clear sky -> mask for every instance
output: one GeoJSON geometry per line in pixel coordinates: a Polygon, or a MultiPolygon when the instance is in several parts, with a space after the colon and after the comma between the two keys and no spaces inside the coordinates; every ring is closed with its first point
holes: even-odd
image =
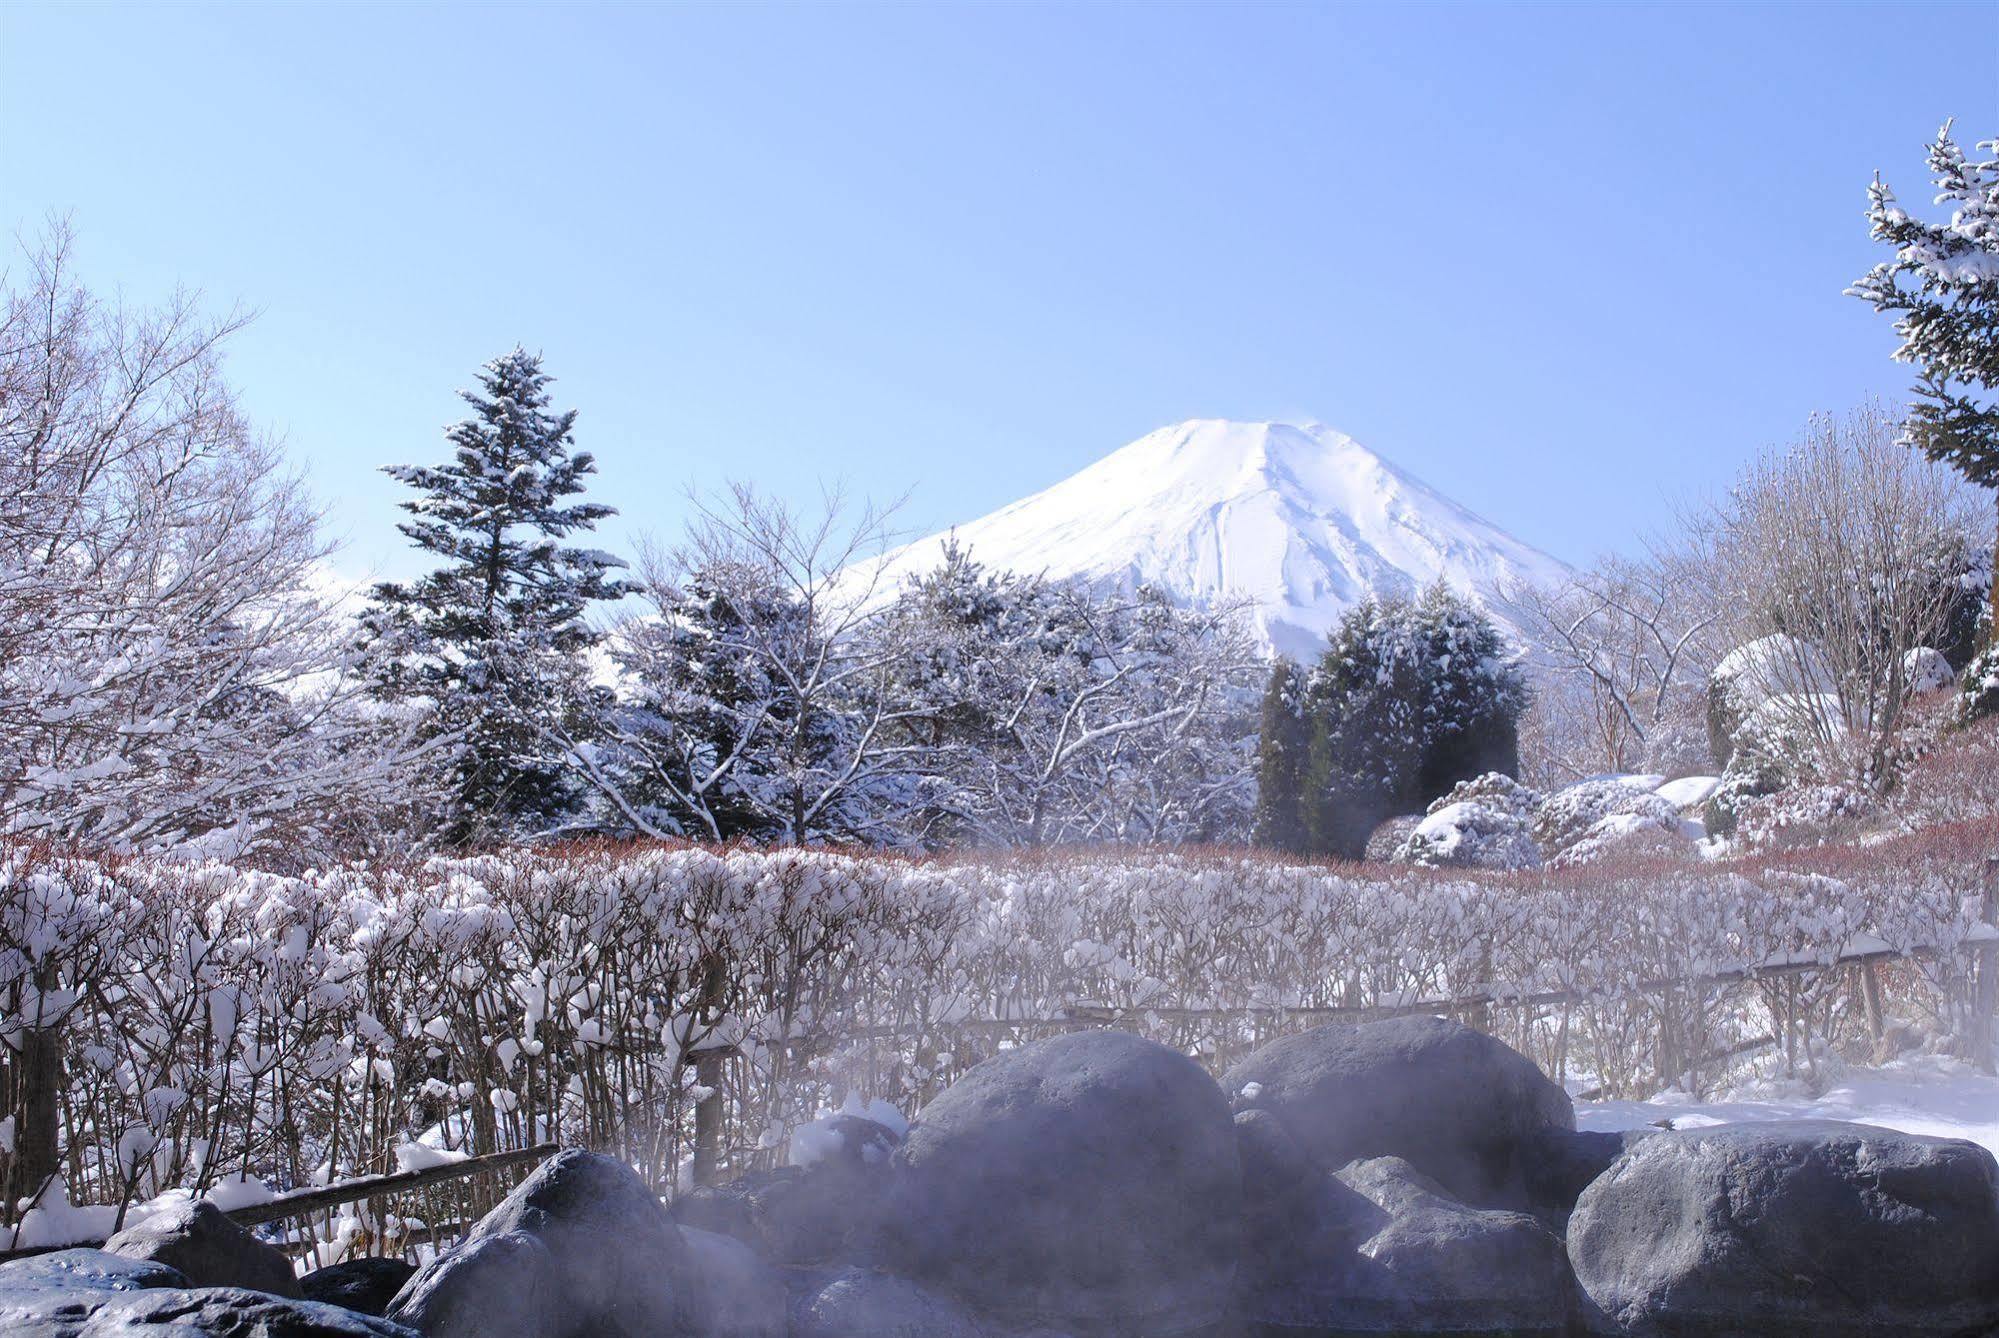
{"type": "Polygon", "coordinates": [[[877,497],[912,491],[904,525],[939,529],[1047,485],[1151,428],[1189,417],[1314,417],[1350,433],[1531,542],[1578,561],[1667,521],[1674,498],[1723,484],[1753,449],[1791,434],[1811,412],[1903,389],[1886,322],[1840,290],[1875,259],[1862,216],[1865,182],[1880,167],[1909,202],[1926,202],[1921,149],[1948,115],[1975,139],[1999,133],[1999,6],[979,5],[812,6],[58,6],[0,0],[0,224],[32,233],[49,209],[72,215],[88,280],[148,299],[179,281],[261,312],[230,358],[249,410],[290,442],[330,508],[349,572],[407,573],[384,463],[435,459],[474,368],[517,341],[541,351],[601,468],[598,493],[624,510],[606,547],[680,527],[686,490],[740,476],[798,497],[830,478],[877,497]]]}

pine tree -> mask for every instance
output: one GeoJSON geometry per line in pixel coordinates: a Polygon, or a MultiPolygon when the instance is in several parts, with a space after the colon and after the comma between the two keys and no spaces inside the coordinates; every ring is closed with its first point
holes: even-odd
{"type": "Polygon", "coordinates": [[[1423,687],[1418,644],[1412,633],[1406,602],[1368,600],[1345,615],[1313,677],[1307,700],[1311,731],[1302,805],[1309,850],[1352,860],[1362,857],[1369,834],[1387,818],[1419,808],[1418,787],[1424,753],[1423,687]]]}
{"type": "MultiPolygon", "coordinates": [[[[1971,161],[1954,141],[1947,121],[1927,153],[1939,203],[1953,208],[1948,223],[1928,223],[1907,213],[1878,175],[1870,187],[1868,215],[1872,239],[1895,248],[1895,259],[1881,262],[1846,291],[1896,315],[1894,328],[1903,341],[1893,356],[1920,369],[1906,439],[1932,459],[1951,465],[1974,485],[1992,489],[1999,503],[1999,360],[1999,139],[1982,141],[1975,148],[1993,157],[1971,161]]],[[[1994,581],[1989,598],[1988,637],[1995,668],[1999,668],[1999,581],[1994,581]]]]}
{"type": "Polygon", "coordinates": [[[1518,720],[1528,701],[1524,681],[1510,662],[1498,628],[1471,602],[1440,582],[1428,588],[1413,611],[1422,650],[1425,689],[1424,714],[1426,739],[1419,788],[1426,801],[1449,792],[1458,783],[1493,771],[1516,777],[1519,769],[1518,720]]]}
{"type": "Polygon", "coordinates": [[[1301,803],[1311,735],[1305,712],[1306,675],[1294,661],[1281,657],[1273,665],[1262,704],[1258,758],[1257,795],[1253,821],[1253,840],[1258,846],[1293,853],[1306,850],[1306,834],[1301,803]]]}
{"type": "Polygon", "coordinates": [[[566,770],[543,745],[540,724],[555,714],[572,714],[588,691],[584,652],[598,640],[583,616],[591,603],[624,595],[616,557],[559,543],[616,512],[601,503],[571,502],[595,468],[591,454],[573,450],[575,411],[553,412],[540,359],[518,347],[481,368],[478,390],[459,392],[474,413],[446,432],[455,458],[442,466],[388,466],[383,472],[423,494],[401,505],[413,518],[398,529],[442,564],[413,584],[379,584],[363,628],[376,690],[384,699],[413,703],[426,713],[424,732],[436,747],[440,840],[456,844],[544,832],[574,815],[579,795],[566,770]]]}
{"type": "Polygon", "coordinates": [[[1314,672],[1303,701],[1310,740],[1300,791],[1307,850],[1359,859],[1374,828],[1390,817],[1417,812],[1457,783],[1494,770],[1510,774],[1518,770],[1517,720],[1527,701],[1526,685],[1507,657],[1498,628],[1471,602],[1438,584],[1414,604],[1404,599],[1369,600],[1346,614],[1314,672]]]}

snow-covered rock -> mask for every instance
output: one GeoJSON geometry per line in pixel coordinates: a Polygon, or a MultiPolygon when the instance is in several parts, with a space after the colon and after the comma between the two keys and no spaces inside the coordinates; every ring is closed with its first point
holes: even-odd
{"type": "Polygon", "coordinates": [[[1713,683],[1726,684],[1744,711],[1775,695],[1830,692],[1835,679],[1821,649],[1793,636],[1777,634],[1755,639],[1733,649],[1718,662],[1712,674],[1713,683]]]}
{"type": "Polygon", "coordinates": [[[1490,773],[1458,785],[1434,803],[1391,856],[1391,862],[1433,867],[1502,869],[1534,869],[1542,865],[1541,851],[1532,834],[1532,818],[1542,796],[1500,773],[1490,773]]]}
{"type": "Polygon", "coordinates": [[[104,1246],[107,1254],[164,1264],[181,1272],[195,1287],[241,1287],[294,1299],[301,1296],[296,1276],[287,1256],[255,1237],[207,1200],[194,1200],[173,1211],[160,1213],[111,1237],[104,1246]]]}
{"type": "Polygon", "coordinates": [[[1955,684],[1957,675],[1941,651],[1930,647],[1918,647],[1908,652],[1903,659],[1903,676],[1911,695],[1924,696],[1947,689],[1955,684]]]}
{"type": "Polygon", "coordinates": [[[1673,779],[1657,786],[1653,792],[1682,812],[1697,808],[1706,803],[1720,783],[1720,777],[1712,775],[1696,775],[1673,779]]]}
{"type": "Polygon", "coordinates": [[[1533,815],[1533,833],[1550,864],[1566,867],[1615,853],[1632,853],[1639,849],[1669,849],[1690,839],[1677,805],[1651,788],[1659,778],[1643,776],[1638,784],[1616,777],[1581,781],[1550,794],[1533,815]]]}
{"type": "Polygon", "coordinates": [[[1154,431],[1038,494],[890,553],[876,588],[886,590],[938,565],[946,542],[953,538],[985,566],[1114,586],[1152,585],[1185,604],[1241,597],[1254,602],[1253,621],[1265,647],[1303,659],[1317,653],[1342,613],[1370,595],[1411,594],[1439,580],[1489,602],[1508,586],[1556,582],[1567,572],[1564,563],[1520,541],[1338,431],[1320,424],[1194,420],[1154,431]]]}

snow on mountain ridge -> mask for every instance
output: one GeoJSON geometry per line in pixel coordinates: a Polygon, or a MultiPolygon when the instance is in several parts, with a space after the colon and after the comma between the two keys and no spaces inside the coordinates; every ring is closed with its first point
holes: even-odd
{"type": "Polygon", "coordinates": [[[951,535],[987,567],[1083,579],[1097,585],[1150,583],[1189,603],[1234,596],[1254,600],[1254,619],[1265,646],[1294,655],[1312,655],[1343,612],[1369,594],[1410,593],[1439,578],[1488,602],[1510,583],[1559,579],[1567,569],[1339,432],[1321,425],[1194,420],[1151,432],[1040,493],[886,555],[885,589],[934,565],[951,535]]]}

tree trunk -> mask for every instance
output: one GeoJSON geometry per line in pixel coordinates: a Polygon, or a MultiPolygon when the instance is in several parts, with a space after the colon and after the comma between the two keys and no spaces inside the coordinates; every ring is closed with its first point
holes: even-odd
{"type": "MultiPolygon", "coordinates": [[[[696,1083],[708,1093],[695,1106],[694,1145],[691,1170],[693,1182],[697,1187],[714,1183],[719,1169],[720,1140],[724,1107],[720,1092],[724,1058],[718,1050],[711,1049],[699,1052],[695,1061],[696,1083]]],[[[724,1000],[725,979],[720,958],[711,955],[704,963],[698,1018],[710,1026],[716,1020],[724,1000]]]]}
{"type": "Polygon", "coordinates": [[[38,1194],[47,1180],[59,1170],[58,1129],[58,1102],[61,1086],[61,1034],[58,1027],[24,1030],[13,1060],[15,1098],[12,1109],[16,1121],[14,1151],[6,1182],[7,1209],[12,1213],[20,1201],[38,1194]]]}

